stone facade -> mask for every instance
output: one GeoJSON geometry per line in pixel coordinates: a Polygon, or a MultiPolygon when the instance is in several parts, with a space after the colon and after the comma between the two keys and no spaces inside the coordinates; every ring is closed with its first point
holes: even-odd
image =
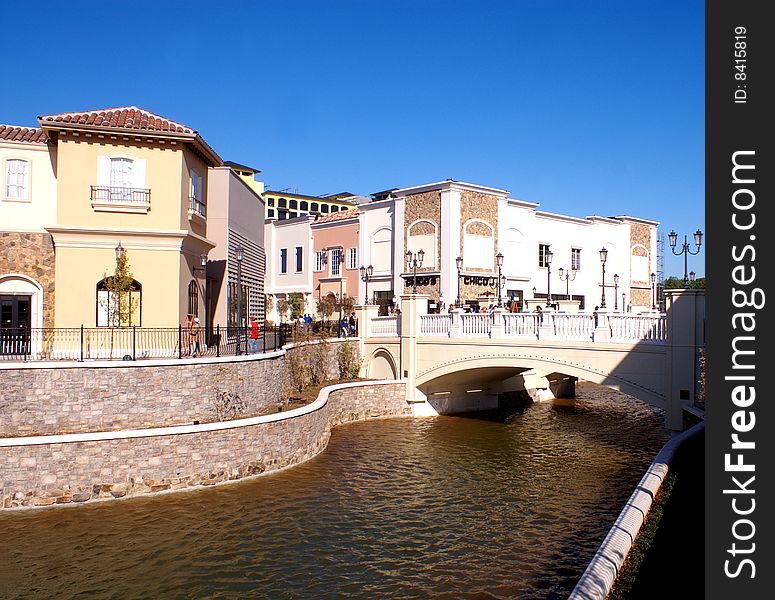
{"type": "Polygon", "coordinates": [[[652,293],[650,289],[636,288],[630,288],[630,303],[635,306],[646,306],[651,307],[653,303],[652,293]]]}
{"type": "Polygon", "coordinates": [[[33,279],[42,287],[44,295],[43,312],[43,327],[54,327],[55,262],[54,247],[49,233],[0,232],[0,277],[9,273],[16,273],[25,275],[33,279]]]}
{"type": "Polygon", "coordinates": [[[287,417],[261,417],[247,420],[239,426],[215,430],[137,437],[0,447],[0,479],[3,508],[42,506],[139,495],[162,491],[190,488],[237,480],[301,463],[323,450],[327,445],[332,427],[348,422],[386,416],[409,416],[411,411],[405,400],[404,383],[365,382],[332,386],[323,390],[315,404],[289,412],[287,417]]]}
{"type": "MultiPolygon", "coordinates": [[[[0,437],[12,437],[115,430],[210,422],[218,420],[216,412],[223,402],[224,394],[239,398],[245,404],[241,414],[247,416],[276,411],[276,407],[285,400],[287,355],[258,356],[239,361],[226,361],[215,359],[186,360],[178,364],[155,365],[136,361],[129,366],[119,363],[106,367],[88,367],[83,363],[45,368],[26,368],[22,366],[0,369],[0,437]]],[[[338,343],[327,343],[324,351],[328,354],[329,378],[338,379],[337,357],[338,343]]]]}
{"type": "MultiPolygon", "coordinates": [[[[461,194],[460,205],[461,214],[460,227],[461,244],[464,262],[463,273],[480,273],[488,275],[492,273],[497,273],[497,266],[493,255],[491,269],[465,267],[465,233],[477,235],[493,235],[493,248],[498,248],[498,200],[496,196],[478,192],[463,190],[461,194]],[[481,222],[468,223],[472,219],[479,219],[493,227],[492,231],[481,222]]],[[[493,285],[482,285],[473,281],[466,282],[466,277],[462,276],[460,282],[460,294],[462,302],[488,297],[497,300],[497,287],[493,285]]]]}
{"type": "MultiPolygon", "coordinates": [[[[639,223],[634,223],[630,222],[630,244],[632,255],[648,257],[651,265],[650,255],[651,241],[651,233],[650,229],[647,225],[639,223]]],[[[649,286],[651,282],[645,281],[633,281],[632,283],[636,285],[642,285],[649,286]]]]}
{"type": "MultiPolygon", "coordinates": [[[[441,194],[438,190],[418,194],[408,195],[405,200],[405,217],[404,248],[408,248],[408,231],[410,226],[419,219],[426,219],[436,224],[437,236],[437,241],[436,258],[438,263],[441,250],[441,194]]],[[[435,272],[439,270],[440,264],[428,265],[424,264],[417,272],[435,272]]],[[[414,229],[413,233],[417,235],[430,232],[423,229],[414,229]]]]}

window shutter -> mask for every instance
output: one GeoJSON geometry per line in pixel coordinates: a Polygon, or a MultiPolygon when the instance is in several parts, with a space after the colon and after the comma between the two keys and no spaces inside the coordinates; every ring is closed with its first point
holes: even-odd
{"type": "Polygon", "coordinates": [[[134,184],[133,184],[135,188],[143,189],[147,189],[146,180],[146,160],[139,159],[133,161],[133,176],[134,184]]]}
{"type": "Polygon", "coordinates": [[[106,187],[110,185],[110,158],[106,156],[99,156],[97,162],[97,186],[106,187]]]}
{"type": "Polygon", "coordinates": [[[27,198],[27,161],[18,161],[18,171],[17,178],[19,194],[19,198],[27,198]]]}

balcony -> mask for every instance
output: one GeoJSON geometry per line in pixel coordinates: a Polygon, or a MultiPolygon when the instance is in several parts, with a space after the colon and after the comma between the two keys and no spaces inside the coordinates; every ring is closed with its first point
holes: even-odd
{"type": "Polygon", "coordinates": [[[150,189],[98,186],[91,186],[91,206],[95,211],[116,212],[148,213],[150,207],[150,189]]]}
{"type": "Polygon", "coordinates": [[[195,197],[189,197],[189,216],[196,215],[201,217],[206,218],[206,204],[202,200],[195,197]]]}

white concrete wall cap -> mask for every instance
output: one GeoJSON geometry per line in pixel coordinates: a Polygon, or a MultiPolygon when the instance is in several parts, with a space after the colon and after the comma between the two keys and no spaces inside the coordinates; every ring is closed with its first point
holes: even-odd
{"type": "Polygon", "coordinates": [[[87,433],[21,437],[17,438],[0,438],[0,447],[9,447],[78,442],[89,442],[120,439],[129,439],[198,433],[213,431],[221,431],[292,419],[296,417],[316,411],[325,406],[331,392],[342,389],[363,386],[397,384],[406,383],[400,380],[370,380],[331,385],[321,389],[317,399],[308,405],[287,411],[273,414],[221,422],[216,422],[193,425],[182,425],[142,429],[94,432],[87,433]]]}

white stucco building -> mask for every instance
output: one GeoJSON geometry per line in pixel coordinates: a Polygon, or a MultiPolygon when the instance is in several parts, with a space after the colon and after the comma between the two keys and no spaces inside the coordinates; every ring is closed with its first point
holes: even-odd
{"type": "MultiPolygon", "coordinates": [[[[279,220],[275,218],[266,219],[264,227],[264,238],[267,260],[265,282],[265,291],[267,298],[266,319],[277,323],[281,320],[277,305],[279,300],[287,300],[293,292],[302,294],[304,301],[302,313],[314,313],[313,288],[313,267],[312,263],[313,243],[311,225],[315,219],[315,215],[306,215],[299,217],[279,220]]],[[[286,321],[289,315],[284,314],[281,321],[286,321]]]]}
{"type": "Polygon", "coordinates": [[[650,309],[653,303],[651,274],[656,272],[657,221],[627,216],[578,218],[539,210],[537,204],[511,198],[506,190],[450,180],[381,193],[372,203],[360,205],[360,250],[364,263],[374,265],[374,277],[369,286],[387,298],[411,292],[416,273],[407,265],[406,253],[423,251],[423,262],[417,269],[417,291],[431,296],[429,310],[433,312],[456,302],[458,295],[462,304],[486,306],[498,301],[498,268],[496,254],[503,254],[501,298],[504,303],[514,300],[520,310],[529,310],[538,303],[546,304],[548,295],[561,310],[573,310],[575,305],[587,312],[604,304],[608,310],[637,312],[650,309]],[[605,266],[601,263],[600,249],[607,251],[605,266]],[[569,297],[576,303],[561,302],[569,297]],[[463,262],[458,271],[458,256],[463,262]]]}

